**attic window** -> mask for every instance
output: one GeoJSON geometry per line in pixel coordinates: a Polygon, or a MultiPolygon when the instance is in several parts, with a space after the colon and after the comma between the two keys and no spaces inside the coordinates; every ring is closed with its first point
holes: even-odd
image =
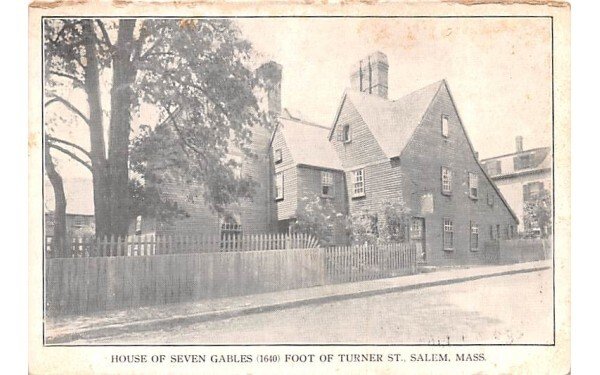
{"type": "Polygon", "coordinates": [[[478,178],[477,174],[473,173],[469,173],[468,175],[469,189],[469,197],[473,199],[477,199],[478,197],[478,178]]]}
{"type": "Polygon", "coordinates": [[[347,143],[351,142],[351,132],[350,125],[347,124],[343,126],[340,135],[340,140],[345,143],[347,143]]]}
{"type": "Polygon", "coordinates": [[[279,148],[274,150],[274,163],[281,163],[282,161],[282,152],[281,148],[279,148]]]}
{"type": "Polygon", "coordinates": [[[449,136],[449,131],[448,116],[444,115],[443,114],[441,121],[441,128],[442,136],[446,138],[450,137],[449,136]]]}

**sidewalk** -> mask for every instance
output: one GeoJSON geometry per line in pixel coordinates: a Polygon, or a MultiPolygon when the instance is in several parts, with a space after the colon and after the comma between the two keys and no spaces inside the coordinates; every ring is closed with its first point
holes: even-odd
{"type": "Polygon", "coordinates": [[[482,266],[470,268],[452,269],[406,276],[360,282],[331,285],[246,296],[223,298],[195,302],[146,307],[127,310],[111,311],[85,316],[72,316],[49,319],[45,322],[46,344],[59,344],[80,340],[110,336],[137,331],[173,327],[179,325],[196,323],[204,321],[219,320],[238,316],[306,305],[324,303],[341,300],[443,285],[506,275],[543,270],[551,267],[551,260],[500,266],[482,266]]]}

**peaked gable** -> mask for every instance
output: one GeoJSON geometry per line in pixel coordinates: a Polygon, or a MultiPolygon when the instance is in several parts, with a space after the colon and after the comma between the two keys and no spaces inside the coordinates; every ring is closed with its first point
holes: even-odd
{"type": "Polygon", "coordinates": [[[337,154],[330,143],[327,140],[328,128],[315,124],[291,118],[280,117],[279,122],[274,132],[279,132],[281,133],[295,165],[305,165],[328,169],[342,170],[341,164],[337,154]]]}
{"type": "MultiPolygon", "coordinates": [[[[503,204],[513,218],[518,224],[519,219],[510,206],[496,185],[491,179],[483,165],[478,159],[476,155],[475,149],[471,141],[465,128],[449,86],[445,81],[445,79],[436,96],[436,100],[443,99],[437,95],[446,95],[449,100],[452,110],[456,116],[458,126],[460,131],[460,135],[463,136],[466,142],[470,156],[481,173],[500,199],[503,204]]],[[[429,107],[425,114],[426,114],[433,109],[429,107]]],[[[441,116],[433,116],[439,119],[441,119],[441,116]]]]}
{"type": "Polygon", "coordinates": [[[329,135],[330,140],[340,115],[342,106],[346,100],[351,102],[377,141],[382,150],[388,158],[399,156],[405,147],[417,127],[420,123],[431,102],[445,81],[441,80],[413,92],[395,101],[390,101],[375,95],[349,90],[345,92],[335,118],[333,127],[329,135]]]}

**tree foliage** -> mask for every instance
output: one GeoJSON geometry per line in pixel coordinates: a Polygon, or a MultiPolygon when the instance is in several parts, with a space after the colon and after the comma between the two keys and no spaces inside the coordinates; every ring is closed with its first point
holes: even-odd
{"type": "Polygon", "coordinates": [[[229,157],[233,149],[250,156],[251,127],[268,125],[269,117],[259,110],[254,91],[265,86],[249,67],[251,47],[232,21],[223,19],[199,20],[153,19],[137,20],[49,19],[44,24],[44,42],[47,108],[60,105],[63,109],[72,113],[89,128],[91,149],[87,150],[73,141],[55,138],[49,145],[79,162],[91,171],[93,177],[96,229],[98,234],[125,234],[131,217],[139,212],[153,212],[163,216],[180,213],[161,193],[161,183],[183,183],[198,187],[209,206],[218,211],[240,198],[251,196],[252,182],[248,179],[240,178],[232,171],[238,164],[229,157]],[[160,115],[157,123],[148,125],[134,138],[131,133],[132,117],[140,112],[143,105],[152,105],[160,115]],[[88,108],[79,108],[63,94],[74,90],[83,92],[88,108]],[[109,86],[101,79],[105,76],[113,76],[109,86]],[[110,106],[104,105],[103,96],[110,97],[110,106]]]}
{"type": "Polygon", "coordinates": [[[366,244],[382,244],[404,242],[408,240],[408,233],[410,216],[409,215],[409,209],[400,201],[389,200],[380,202],[370,209],[365,208],[357,210],[351,215],[349,222],[349,230],[353,243],[361,245],[366,244]]]}
{"type": "Polygon", "coordinates": [[[540,236],[545,238],[552,233],[552,198],[550,193],[547,189],[543,189],[534,197],[525,202],[524,207],[524,226],[526,235],[535,235],[538,229],[540,236]]]}

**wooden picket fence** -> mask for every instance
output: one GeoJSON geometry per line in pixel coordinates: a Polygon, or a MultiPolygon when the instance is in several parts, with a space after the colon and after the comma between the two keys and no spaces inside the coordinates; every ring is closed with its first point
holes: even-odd
{"type": "Polygon", "coordinates": [[[417,250],[415,242],[407,242],[405,243],[395,243],[383,245],[374,245],[334,247],[324,249],[324,256],[326,276],[328,283],[336,283],[353,282],[399,276],[405,274],[416,273],[417,265],[417,250]]]}
{"type": "Polygon", "coordinates": [[[81,315],[101,311],[195,301],[206,299],[247,295],[332,284],[397,276],[416,272],[416,249],[414,244],[388,244],[390,245],[327,248],[312,247],[249,251],[245,250],[158,254],[151,256],[96,256],[51,258],[46,260],[45,303],[47,316],[81,315]]]}
{"type": "Polygon", "coordinates": [[[71,238],[66,241],[66,245],[61,249],[54,245],[51,237],[47,237],[46,245],[47,257],[53,258],[124,256],[143,256],[154,255],[246,251],[278,250],[298,248],[314,248],[319,246],[319,242],[311,235],[299,233],[293,234],[270,234],[238,235],[228,234],[208,236],[169,236],[141,235],[122,237],[106,237],[102,238],[86,237],[71,238]]]}

